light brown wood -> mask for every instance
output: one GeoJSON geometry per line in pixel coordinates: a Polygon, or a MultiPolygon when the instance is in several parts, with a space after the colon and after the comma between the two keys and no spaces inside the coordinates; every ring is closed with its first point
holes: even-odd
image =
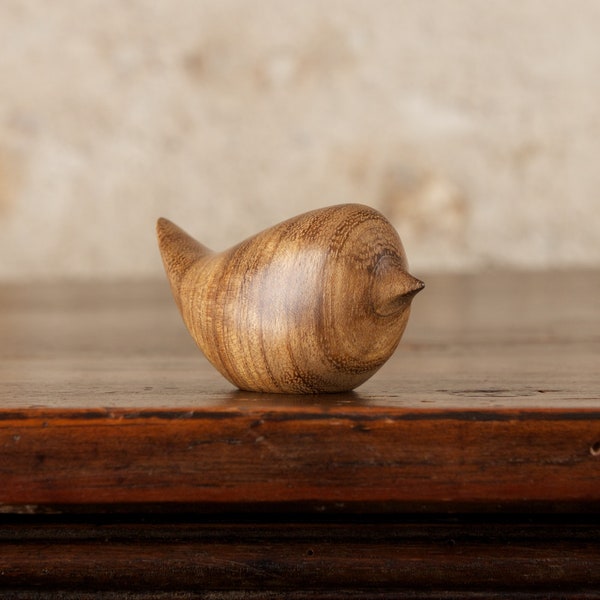
{"type": "Polygon", "coordinates": [[[287,393],[347,392],[362,384],[386,362],[395,350],[405,329],[414,295],[423,288],[423,283],[408,274],[406,256],[397,232],[381,214],[365,205],[347,204],[316,210],[291,219],[264,231],[225,252],[214,254],[168,220],[159,219],[157,228],[160,250],[174,296],[188,330],[209,361],[230,381],[242,390],[287,393]]]}

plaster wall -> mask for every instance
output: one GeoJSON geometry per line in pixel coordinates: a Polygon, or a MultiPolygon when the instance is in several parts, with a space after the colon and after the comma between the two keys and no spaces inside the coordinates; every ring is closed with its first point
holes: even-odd
{"type": "Polygon", "coordinates": [[[0,279],[161,276],[162,270],[153,234],[157,216],[169,217],[216,251],[296,213],[330,204],[359,201],[378,208],[392,220],[403,237],[413,272],[509,267],[526,268],[600,266],[600,3],[596,0],[203,0],[150,1],[92,0],[4,0],[0,4],[0,279]]]}

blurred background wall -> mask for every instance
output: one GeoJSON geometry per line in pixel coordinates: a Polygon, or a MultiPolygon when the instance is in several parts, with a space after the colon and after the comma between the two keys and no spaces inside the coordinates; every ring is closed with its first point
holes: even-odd
{"type": "Polygon", "coordinates": [[[163,276],[154,236],[155,218],[168,216],[213,249],[222,249],[271,224],[305,210],[342,202],[362,202],[382,210],[400,230],[414,272],[507,267],[538,268],[600,265],[600,1],[594,0],[77,0],[1,0],[0,5],[0,279],[163,276]]]}

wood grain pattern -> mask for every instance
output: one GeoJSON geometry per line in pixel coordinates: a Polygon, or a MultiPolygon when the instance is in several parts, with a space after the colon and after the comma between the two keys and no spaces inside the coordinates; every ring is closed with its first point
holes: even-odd
{"type": "Polygon", "coordinates": [[[241,389],[253,391],[292,393],[341,392],[353,389],[371,377],[394,352],[407,323],[412,299],[424,284],[408,274],[405,253],[397,233],[381,214],[365,205],[347,204],[317,210],[298,216],[266,230],[222,253],[212,253],[168,220],[159,219],[157,228],[160,250],[174,296],[188,330],[208,359],[228,380],[241,389]]]}
{"type": "Polygon", "coordinates": [[[271,599],[493,598],[548,599],[597,598],[600,592],[599,494],[600,458],[600,272],[491,273],[474,276],[430,276],[397,354],[371,379],[353,393],[302,396],[234,391],[200,355],[180,321],[165,283],[0,285],[0,597],[22,599],[185,599],[238,600],[271,599]]]}
{"type": "Polygon", "coordinates": [[[600,506],[600,452],[594,450],[600,439],[600,410],[411,411],[386,409],[330,407],[326,410],[278,409],[147,410],[25,411],[3,413],[0,425],[0,477],[5,485],[0,492],[0,501],[4,505],[114,503],[214,503],[235,508],[236,503],[293,503],[316,509],[322,505],[351,510],[354,503],[380,510],[418,505],[437,505],[440,510],[461,505],[545,503],[600,506]]]}
{"type": "Polygon", "coordinates": [[[361,521],[349,524],[315,522],[311,523],[211,524],[194,522],[114,523],[79,524],[56,520],[46,523],[0,524],[0,590],[44,590],[47,595],[62,589],[78,590],[81,595],[90,590],[118,590],[122,593],[174,593],[223,598],[285,597],[295,589],[294,598],[432,597],[459,598],[476,590],[485,598],[528,593],[540,597],[571,597],[570,589],[584,597],[600,587],[600,551],[598,526],[591,521],[555,522],[548,518],[511,523],[471,520],[433,520],[384,523],[361,521]]]}
{"type": "Polygon", "coordinates": [[[333,511],[420,509],[463,510],[467,506],[491,509],[542,505],[591,511],[598,509],[600,464],[600,375],[597,369],[600,341],[597,329],[600,280],[597,273],[534,275],[530,274],[431,279],[432,296],[423,295],[421,311],[397,356],[358,392],[307,397],[245,393],[230,389],[198,354],[174,314],[164,289],[154,284],[20,288],[2,287],[0,387],[3,403],[0,412],[0,501],[5,511],[24,511],[62,504],[94,505],[203,503],[223,506],[280,504],[288,507],[333,511]]]}

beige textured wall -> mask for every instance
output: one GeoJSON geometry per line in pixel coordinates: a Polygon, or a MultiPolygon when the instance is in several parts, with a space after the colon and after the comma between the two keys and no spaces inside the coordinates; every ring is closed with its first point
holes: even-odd
{"type": "Polygon", "coordinates": [[[371,204],[389,216],[402,234],[414,272],[494,266],[539,267],[600,264],[600,0],[75,0],[2,0],[0,7],[0,278],[153,276],[162,273],[154,238],[154,221],[159,214],[175,220],[208,245],[219,250],[283,218],[319,206],[350,201],[371,204]]]}

